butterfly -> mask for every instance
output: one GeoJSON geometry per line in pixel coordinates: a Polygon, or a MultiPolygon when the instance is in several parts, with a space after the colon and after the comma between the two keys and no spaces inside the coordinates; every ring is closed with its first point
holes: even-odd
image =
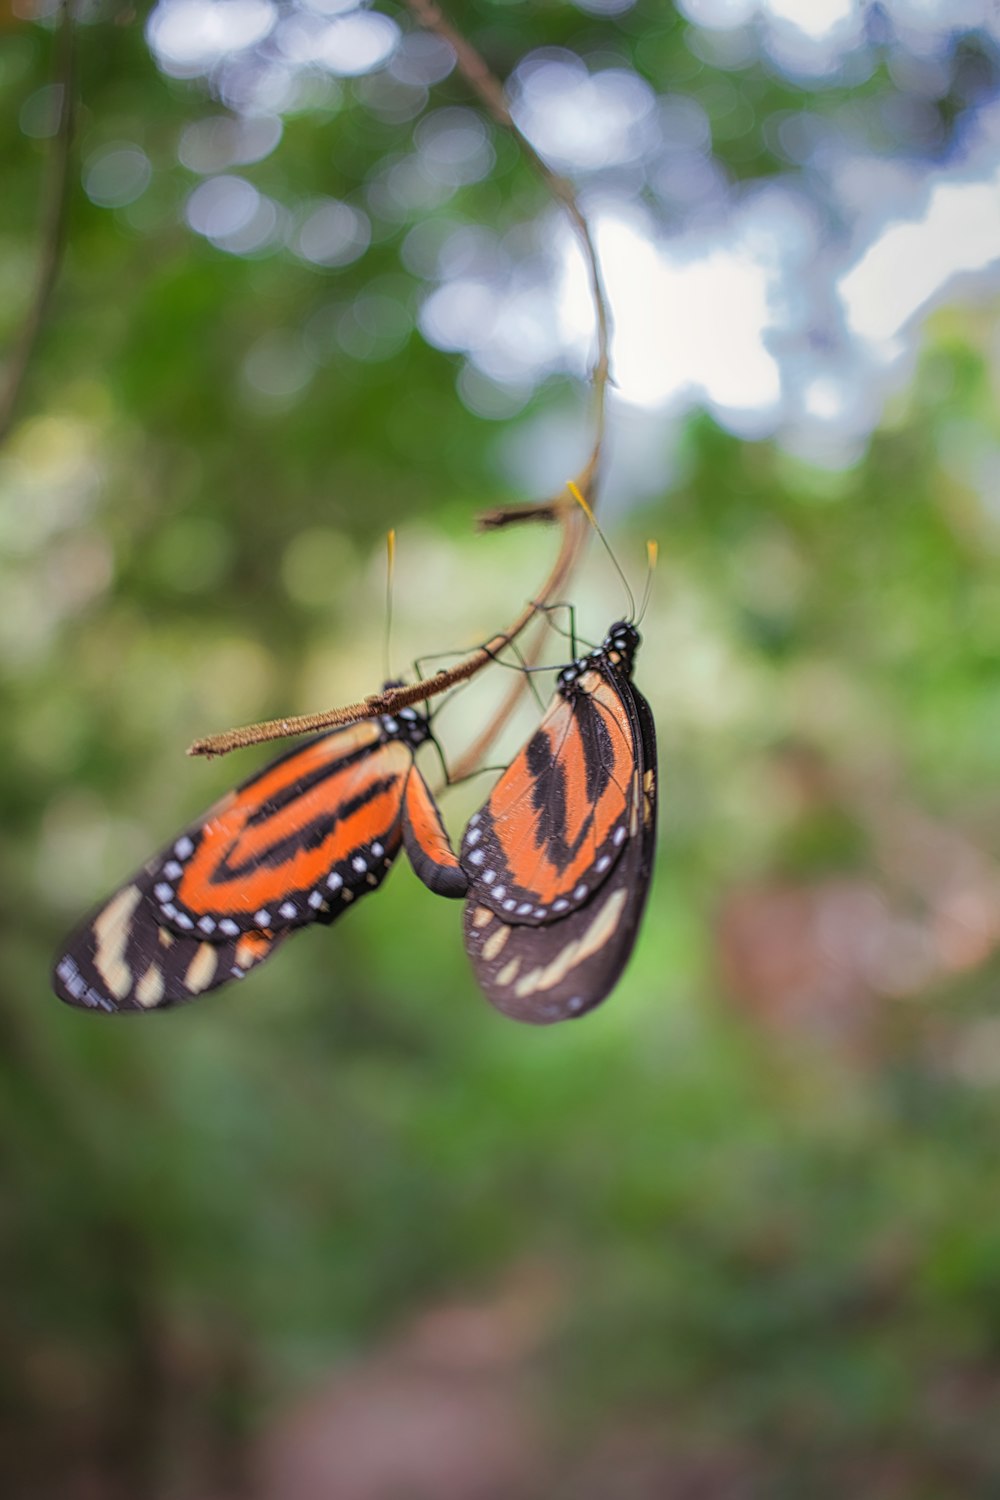
{"type": "Polygon", "coordinates": [[[461,897],[469,883],[456,859],[431,792],[414,759],[417,748],[432,738],[427,718],[411,707],[397,715],[361,721],[307,740],[266,765],[224,797],[119,888],[69,936],[54,966],[53,984],[57,996],[76,1006],[108,1012],[154,1010],[189,1000],[243,976],[264,961],[293,931],[315,922],[330,925],[357,900],[380,886],[403,844],[418,875],[437,895],[461,897]]]}
{"type": "Polygon", "coordinates": [[[611,627],[602,645],[560,671],[556,694],[535,733],[498,780],[487,802],[470,820],[463,837],[459,862],[470,882],[464,920],[465,945],[478,982],[492,1004],[512,1018],[542,1025],[578,1016],[600,1003],[615,984],[632,950],[649,890],[656,836],[656,745],[651,710],[631,679],[640,637],[634,625],[621,621],[611,627]]]}

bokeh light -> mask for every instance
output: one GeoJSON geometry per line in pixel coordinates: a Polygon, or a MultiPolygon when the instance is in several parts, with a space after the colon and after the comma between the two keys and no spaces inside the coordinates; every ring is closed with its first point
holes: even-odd
{"type": "MultiPolygon", "coordinates": [[[[537,526],[473,535],[472,518],[489,505],[560,492],[591,453],[594,317],[586,267],[565,215],[457,70],[453,48],[379,0],[159,0],[143,27],[88,3],[79,19],[81,105],[71,162],[67,251],[0,459],[0,907],[5,1138],[0,1267],[17,1300],[0,1318],[0,1346],[18,1375],[0,1408],[0,1463],[27,1477],[5,1497],[253,1493],[254,1500],[563,1495],[595,1500],[697,1495],[993,1499],[997,1493],[997,1227],[988,1208],[1000,1114],[996,557],[1000,551],[1000,22],[989,0],[691,0],[659,8],[612,0],[457,7],[538,152],[574,186],[598,245],[614,326],[599,512],[634,595],[645,592],[644,538],[662,543],[643,616],[637,680],[655,711],[662,766],[662,840],[645,928],[620,990],[582,1026],[537,1035],[502,1022],[473,991],[454,905],[430,899],[404,867],[342,924],[296,937],[260,974],[185,1012],[118,1030],[64,1012],[46,992],[50,948],[62,929],[267,755],[188,762],[183,746],[212,728],[354,700],[414,660],[482,642],[535,592],[557,540],[537,526]],[[398,529],[392,629],[386,628],[384,535],[398,529]]],[[[0,63],[9,194],[0,247],[0,325],[10,352],[43,263],[46,164],[58,161],[55,0],[16,0],[0,63]]],[[[517,677],[493,667],[440,706],[434,729],[451,768],[517,677]]],[[[595,544],[566,591],[588,644],[631,607],[607,555],[595,544]]],[[[430,747],[421,757],[454,837],[489,781],[448,786],[430,747]]],[[[489,757],[501,765],[536,727],[552,680],[540,673],[489,757]]],[[[558,610],[542,662],[565,661],[569,610],[558,610]]]]}
{"type": "MultiPolygon", "coordinates": [[[[986,295],[1000,265],[996,211],[996,111],[988,92],[968,104],[946,161],[928,108],[953,85],[958,34],[995,35],[1000,24],[989,5],[888,2],[874,16],[852,0],[685,0],[692,49],[723,69],[710,80],[671,86],[609,61],[550,47],[523,56],[508,82],[513,115],[544,157],[587,189],[616,315],[613,352],[618,406],[634,406],[655,422],[700,406],[739,435],[771,436],[826,467],[853,464],[890,398],[912,371],[922,318],[964,277],[965,295],[986,295]],[[864,140],[864,108],[824,112],[789,109],[767,125],[785,167],[763,187],[734,180],[724,157],[753,127],[753,114],[734,81],[762,55],[796,87],[865,77],[885,52],[912,140],[925,133],[929,152],[878,150],[864,140]]],[[[418,323],[428,341],[467,360],[457,389],[479,415],[515,410],[553,375],[584,372],[594,334],[581,262],[567,227],[549,217],[544,245],[523,230],[497,234],[468,254],[464,227],[449,231],[441,208],[494,169],[491,127],[471,107],[431,107],[427,91],[454,67],[450,47],[372,10],[346,5],[293,4],[278,15],[261,0],[163,0],[150,21],[150,42],[163,68],[203,78],[238,112],[188,126],[179,151],[184,164],[210,179],[188,202],[188,223],[229,253],[254,254],[284,232],[294,254],[331,272],[362,259],[372,238],[406,224],[401,262],[430,286],[418,323]],[[282,113],[300,106],[307,80],[325,72],[356,79],[371,115],[400,130],[401,144],[364,184],[365,211],[342,198],[277,206],[226,172],[279,151],[282,113]]],[[[345,350],[370,350],[359,318],[345,318],[345,350]]],[[[625,15],[628,6],[589,7],[593,14],[625,15]]]]}

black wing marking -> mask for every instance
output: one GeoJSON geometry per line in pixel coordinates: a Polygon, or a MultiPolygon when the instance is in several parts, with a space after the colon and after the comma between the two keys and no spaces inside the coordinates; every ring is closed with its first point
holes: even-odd
{"type": "Polygon", "coordinates": [[[655,731],[649,705],[630,681],[618,683],[635,731],[636,756],[627,841],[607,878],[587,902],[558,921],[538,926],[504,922],[494,909],[472,898],[466,906],[464,926],[466,946],[478,981],[491,1003],[509,1017],[538,1025],[579,1017],[600,1003],[614,986],[632,951],[648,895],[655,849],[657,792],[655,731]]]}
{"type": "Polygon", "coordinates": [[[202,937],[179,936],[160,922],[149,891],[154,876],[148,868],[118,890],[70,935],[54,966],[52,986],[59,998],[76,1007],[110,1013],[161,1010],[190,1000],[241,977],[265,960],[283,940],[283,934],[242,934],[222,942],[210,942],[202,937]]]}

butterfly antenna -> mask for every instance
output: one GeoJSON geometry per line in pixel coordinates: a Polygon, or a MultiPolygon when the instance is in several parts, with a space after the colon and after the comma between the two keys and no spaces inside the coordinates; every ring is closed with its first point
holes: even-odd
{"type": "Polygon", "coordinates": [[[396,534],[395,528],[390,528],[386,536],[386,583],[385,626],[383,652],[383,679],[388,682],[391,678],[391,637],[396,534]]]}
{"type": "Polygon", "coordinates": [[[648,539],[646,543],[647,563],[647,576],[642,598],[637,624],[642,622],[650,599],[654,573],[657,565],[659,549],[658,542],[654,539],[648,539]]]}
{"type": "Polygon", "coordinates": [[[598,523],[590,505],[575,482],[567,481],[567,488],[574,499],[579,505],[599,538],[622,582],[630,605],[630,618],[634,620],[636,613],[635,599],[627,579],[607,539],[598,523]]]}

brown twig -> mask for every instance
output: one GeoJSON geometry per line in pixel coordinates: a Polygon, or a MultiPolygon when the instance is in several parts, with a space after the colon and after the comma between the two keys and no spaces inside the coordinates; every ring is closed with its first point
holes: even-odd
{"type": "Polygon", "coordinates": [[[552,501],[563,523],[561,547],[555,563],[536,600],[529,603],[510,626],[473,651],[454,666],[421,681],[369,695],[358,703],[305,715],[267,721],[226,731],[197,740],[189,749],[189,755],[217,755],[273,739],[337,727],[365,718],[396,714],[403,708],[427,700],[472,677],[494,660],[499,652],[519,635],[537,614],[539,607],[561,591],[573,570],[586,532],[586,520],[573,501],[552,501]]]}
{"type": "Polygon", "coordinates": [[[12,428],[16,406],[43,327],[60,268],[64,246],[71,152],[75,120],[74,77],[74,23],[71,0],[62,0],[59,25],[54,45],[53,83],[61,89],[60,115],[44,192],[41,219],[41,241],[34,292],[25,317],[8,357],[6,376],[0,395],[0,445],[4,442],[12,428]]]}
{"type": "MultiPolygon", "coordinates": [[[[338,727],[360,719],[393,714],[468,680],[493,661],[497,653],[520,635],[542,607],[562,592],[576,565],[589,531],[584,513],[569,495],[543,502],[488,511],[479,518],[479,528],[489,530],[526,522],[561,522],[561,545],[555,564],[537,596],[509,626],[453,666],[421,682],[376,693],[345,707],[254,724],[201,738],[189,747],[190,755],[215,755],[269,740],[338,727]]],[[[590,456],[574,483],[593,509],[596,482],[603,449],[609,369],[610,321],[608,303],[590,227],[580,208],[573,185],[547,165],[517,126],[507,105],[503,86],[469,42],[457,31],[434,0],[404,0],[420,24],[446,41],[455,53],[458,70],[495,120],[518,141],[519,147],[575,227],[586,261],[596,316],[596,355],[592,373],[594,439],[590,456]]],[[[472,770],[509,719],[527,681],[522,677],[516,682],[482,732],[455,765],[453,776],[465,775],[472,770]]],[[[538,657],[539,641],[525,657],[529,665],[538,657]]]]}

